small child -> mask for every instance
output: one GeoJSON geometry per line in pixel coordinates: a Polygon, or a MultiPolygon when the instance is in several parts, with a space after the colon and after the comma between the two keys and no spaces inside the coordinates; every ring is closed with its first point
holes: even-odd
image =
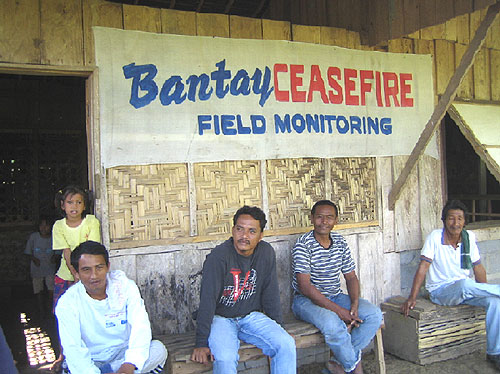
{"type": "Polygon", "coordinates": [[[37,298],[39,310],[41,315],[45,315],[47,304],[42,298],[42,292],[44,289],[44,282],[48,292],[49,300],[53,299],[55,265],[55,255],[52,249],[52,239],[51,234],[53,221],[47,217],[40,217],[39,224],[39,231],[31,234],[27,242],[24,254],[29,256],[31,261],[30,269],[33,286],[33,291],[37,298]]]}
{"type": "Polygon", "coordinates": [[[62,250],[62,254],[61,263],[55,277],[54,296],[54,309],[59,298],[74,282],[79,280],[77,273],[71,265],[70,256],[72,251],[82,242],[90,240],[100,242],[101,238],[100,231],[100,224],[97,218],[93,215],[86,213],[89,206],[88,193],[82,189],[76,186],[71,185],[62,190],[57,192],[55,199],[56,208],[59,208],[64,218],[56,221],[53,227],[53,250],[62,250]]]}
{"type": "MultiPolygon", "coordinates": [[[[73,283],[79,281],[78,274],[71,264],[70,256],[72,251],[81,243],[89,240],[101,242],[100,225],[98,220],[94,215],[88,214],[89,202],[88,193],[78,186],[70,185],[56,193],[55,200],[56,209],[60,209],[63,218],[55,222],[53,229],[53,251],[62,250],[61,264],[55,276],[54,283],[53,312],[58,300],[73,283]]],[[[50,370],[59,372],[64,359],[62,349],[60,346],[60,353],[58,358],[52,364],[50,370]]]]}

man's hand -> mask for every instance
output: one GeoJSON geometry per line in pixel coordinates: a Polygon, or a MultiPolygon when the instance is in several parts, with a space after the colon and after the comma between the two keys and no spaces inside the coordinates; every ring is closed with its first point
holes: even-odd
{"type": "Polygon", "coordinates": [[[310,274],[297,273],[297,282],[301,293],[305,296],[311,299],[313,303],[321,307],[329,310],[337,314],[341,320],[345,322],[350,332],[353,327],[356,327],[363,322],[358,316],[359,288],[359,282],[354,271],[353,271],[344,275],[348,286],[348,290],[351,301],[351,306],[350,310],[341,307],[327,298],[311,283],[310,274]]]}
{"type": "Polygon", "coordinates": [[[415,307],[416,303],[416,299],[414,298],[409,297],[401,307],[401,311],[402,311],[405,317],[407,317],[409,313],[410,309],[411,310],[415,307]]]}
{"type": "Polygon", "coordinates": [[[35,265],[35,266],[39,267],[40,265],[40,260],[38,258],[34,257],[33,256],[32,260],[35,265]]]}
{"type": "Polygon", "coordinates": [[[358,327],[360,323],[364,322],[358,317],[357,312],[357,308],[355,308],[355,311],[339,307],[337,311],[335,311],[340,318],[346,323],[349,332],[350,331],[355,327],[358,327]]]}
{"type": "Polygon", "coordinates": [[[408,317],[409,311],[414,308],[416,304],[416,300],[420,289],[425,279],[426,274],[433,260],[424,256],[421,256],[421,260],[418,268],[416,272],[413,280],[412,287],[409,297],[401,307],[401,311],[402,311],[405,317],[408,317]]]}
{"type": "Polygon", "coordinates": [[[191,360],[197,362],[204,364],[208,364],[209,362],[214,360],[214,358],[212,354],[211,353],[210,348],[206,347],[199,347],[194,349],[192,354],[191,356],[191,360]]]}
{"type": "Polygon", "coordinates": [[[350,314],[352,319],[350,323],[348,325],[348,330],[349,332],[354,328],[359,326],[363,321],[359,318],[358,313],[358,303],[354,304],[355,303],[351,304],[350,314]]]}
{"type": "Polygon", "coordinates": [[[350,320],[346,321],[348,331],[351,332],[352,329],[359,326],[363,321],[358,317],[358,312],[360,289],[359,281],[356,274],[354,270],[350,272],[343,275],[346,282],[347,292],[349,296],[351,305],[349,312],[349,319],[350,320]]]}

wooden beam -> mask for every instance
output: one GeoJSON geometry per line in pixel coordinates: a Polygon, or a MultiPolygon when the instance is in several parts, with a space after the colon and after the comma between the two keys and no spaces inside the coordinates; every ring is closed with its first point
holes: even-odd
{"type": "Polygon", "coordinates": [[[500,10],[500,3],[496,3],[489,7],[486,15],[476,32],[474,37],[463,56],[461,61],[455,72],[451,78],[447,87],[440,99],[408,159],[401,173],[395,183],[389,195],[389,209],[394,210],[395,204],[409,175],[423,153],[430,140],[456,95],[457,90],[465,75],[472,65],[475,57],[484,42],[488,31],[500,10]]]}
{"type": "Polygon", "coordinates": [[[64,76],[87,77],[94,73],[97,69],[96,66],[66,66],[62,65],[58,66],[54,65],[51,66],[47,65],[23,64],[0,63],[0,74],[14,74],[33,75],[64,76]]]}

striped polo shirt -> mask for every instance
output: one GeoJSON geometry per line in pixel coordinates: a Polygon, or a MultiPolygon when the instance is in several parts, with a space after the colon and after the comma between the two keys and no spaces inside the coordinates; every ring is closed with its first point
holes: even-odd
{"type": "Polygon", "coordinates": [[[335,296],[341,292],[340,285],[340,273],[345,274],[355,270],[355,264],[345,238],[341,235],[335,232],[330,232],[331,244],[329,248],[322,247],[319,242],[315,239],[313,230],[299,237],[292,251],[292,258],[293,276],[292,287],[298,294],[299,292],[296,276],[297,273],[310,274],[311,283],[326,297],[335,296]]]}

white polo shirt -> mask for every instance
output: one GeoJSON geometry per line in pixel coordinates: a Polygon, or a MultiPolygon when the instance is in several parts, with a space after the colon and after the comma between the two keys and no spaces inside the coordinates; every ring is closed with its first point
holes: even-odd
{"type": "MultiPolygon", "coordinates": [[[[426,289],[430,292],[444,285],[452,283],[458,280],[464,279],[470,277],[470,270],[461,269],[461,251],[462,243],[460,243],[456,249],[451,245],[444,244],[444,228],[432,231],[428,236],[421,251],[421,255],[433,260],[431,264],[426,277],[426,289]]],[[[467,229],[469,236],[471,261],[474,264],[481,260],[476,242],[475,234],[467,229]]]]}

